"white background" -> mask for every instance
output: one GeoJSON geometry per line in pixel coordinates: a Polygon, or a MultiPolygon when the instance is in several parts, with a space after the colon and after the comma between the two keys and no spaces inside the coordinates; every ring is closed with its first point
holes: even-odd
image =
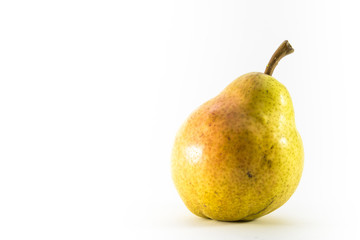
{"type": "Polygon", "coordinates": [[[360,62],[359,9],[355,1],[165,1],[0,1],[0,239],[9,239],[341,239],[356,239],[359,235],[359,167],[360,130],[359,125],[360,81],[358,71],[360,62]],[[223,223],[199,218],[191,214],[182,203],[173,185],[170,174],[170,154],[175,134],[179,126],[196,107],[216,95],[235,78],[248,72],[263,71],[270,57],[284,39],[289,40],[296,52],[281,61],[274,73],[275,77],[287,87],[293,99],[298,129],[303,139],[305,150],[305,166],[301,182],[295,194],[285,205],[270,215],[248,223],[223,223]]]}

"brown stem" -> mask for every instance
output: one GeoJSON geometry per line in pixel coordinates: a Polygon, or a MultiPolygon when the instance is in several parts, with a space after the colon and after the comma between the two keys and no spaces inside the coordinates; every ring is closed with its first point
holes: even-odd
{"type": "Polygon", "coordinates": [[[271,76],[275,68],[280,60],[287,55],[293,53],[294,51],[294,50],[290,44],[286,39],[278,48],[274,53],[271,58],[268,64],[264,73],[269,75],[271,76]]]}

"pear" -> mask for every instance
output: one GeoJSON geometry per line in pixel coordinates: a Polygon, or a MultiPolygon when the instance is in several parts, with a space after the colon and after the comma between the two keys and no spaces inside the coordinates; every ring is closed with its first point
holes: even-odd
{"type": "Polygon", "coordinates": [[[291,197],[299,183],[303,168],[304,152],[301,138],[296,128],[292,100],[285,86],[271,76],[273,71],[280,59],[294,51],[288,41],[284,41],[273,55],[264,73],[254,72],[243,75],[235,80],[222,91],[219,95],[205,103],[192,113],[181,127],[176,136],[171,158],[172,177],[179,195],[189,210],[197,216],[223,221],[249,221],[268,214],[281,206],[291,197]]]}

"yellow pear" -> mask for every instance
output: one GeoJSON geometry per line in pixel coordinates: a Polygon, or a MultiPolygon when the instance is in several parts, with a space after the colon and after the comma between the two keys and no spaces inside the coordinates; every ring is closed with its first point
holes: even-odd
{"type": "Polygon", "coordinates": [[[198,216],[223,221],[249,221],[268,214],[283,205],[293,194],[300,180],[303,168],[304,152],[301,138],[296,128],[292,101],[288,91],[281,83],[271,76],[274,69],[281,58],[293,52],[292,46],[285,40],[273,55],[264,73],[255,72],[246,74],[236,79],[217,96],[202,105],[190,115],[177,133],[172,153],[171,167],[173,180],[180,196],[189,210],[198,216]]]}

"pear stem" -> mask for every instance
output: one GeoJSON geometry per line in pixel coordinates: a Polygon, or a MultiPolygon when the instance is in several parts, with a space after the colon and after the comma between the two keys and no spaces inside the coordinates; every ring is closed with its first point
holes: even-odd
{"type": "Polygon", "coordinates": [[[271,58],[268,64],[264,73],[271,76],[272,75],[274,70],[281,59],[287,55],[288,55],[294,52],[294,50],[288,41],[289,40],[285,40],[278,48],[274,53],[271,58]]]}

